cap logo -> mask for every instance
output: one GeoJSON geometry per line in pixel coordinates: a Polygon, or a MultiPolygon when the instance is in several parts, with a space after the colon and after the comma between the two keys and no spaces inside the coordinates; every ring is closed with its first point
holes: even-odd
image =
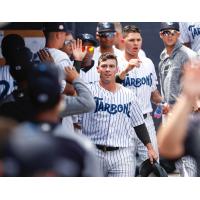
{"type": "Polygon", "coordinates": [[[110,24],[107,22],[103,22],[105,23],[102,23],[105,29],[106,28],[110,28],[110,24]]]}
{"type": "Polygon", "coordinates": [[[166,22],[167,25],[172,26],[173,24],[173,22],[166,22]]]}
{"type": "Polygon", "coordinates": [[[18,65],[19,66],[15,66],[15,70],[19,71],[23,68],[22,67],[18,65]]]}
{"type": "Polygon", "coordinates": [[[65,29],[64,28],[64,26],[63,25],[59,25],[58,29],[61,30],[65,29]]]}

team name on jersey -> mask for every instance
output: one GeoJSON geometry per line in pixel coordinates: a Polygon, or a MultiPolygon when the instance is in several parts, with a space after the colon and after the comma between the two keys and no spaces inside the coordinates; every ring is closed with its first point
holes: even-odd
{"type": "Polygon", "coordinates": [[[94,98],[96,102],[96,108],[94,113],[102,111],[104,112],[108,112],[110,114],[122,113],[126,114],[129,118],[130,116],[130,108],[131,102],[124,104],[111,104],[103,102],[103,98],[95,97],[94,98]]]}
{"type": "Polygon", "coordinates": [[[196,36],[200,35],[200,28],[198,27],[193,26],[195,25],[190,25],[188,28],[189,31],[191,32],[193,40],[196,36]]]}
{"type": "Polygon", "coordinates": [[[147,85],[151,87],[152,85],[152,78],[153,74],[151,72],[150,74],[144,77],[138,78],[131,78],[128,76],[126,76],[125,80],[122,81],[124,82],[122,82],[125,87],[128,86],[141,87],[143,85],[147,85]]]}

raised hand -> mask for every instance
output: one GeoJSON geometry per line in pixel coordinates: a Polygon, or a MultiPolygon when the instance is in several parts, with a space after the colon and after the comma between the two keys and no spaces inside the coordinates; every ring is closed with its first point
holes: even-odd
{"type": "Polygon", "coordinates": [[[87,52],[87,51],[86,47],[84,51],[83,52],[82,40],[79,39],[75,40],[72,44],[72,49],[74,60],[81,61],[83,60],[87,52]]]}

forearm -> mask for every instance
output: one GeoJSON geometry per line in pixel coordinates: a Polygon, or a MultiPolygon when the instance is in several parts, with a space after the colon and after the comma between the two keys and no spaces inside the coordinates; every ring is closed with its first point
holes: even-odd
{"type": "Polygon", "coordinates": [[[81,65],[82,61],[74,60],[74,64],[73,65],[76,69],[78,73],[80,73],[81,65]]]}
{"type": "Polygon", "coordinates": [[[79,114],[92,111],[93,110],[94,110],[96,105],[92,94],[91,93],[89,89],[82,79],[78,78],[76,78],[72,83],[76,91],[77,95],[78,96],[71,97],[73,96],[65,96],[66,106],[65,110],[61,113],[61,117],[62,117],[75,114],[79,114]]]}
{"type": "Polygon", "coordinates": [[[188,122],[188,116],[191,111],[192,105],[192,104],[189,98],[183,95],[182,95],[174,106],[170,116],[168,116],[168,118],[165,124],[164,124],[159,128],[157,136],[158,138],[159,150],[161,154],[167,157],[175,157],[173,158],[180,156],[183,152],[183,142],[186,134],[186,130],[188,122]]]}
{"type": "Polygon", "coordinates": [[[148,131],[145,124],[142,124],[136,127],[134,127],[134,129],[136,133],[137,136],[145,146],[150,143],[151,143],[151,142],[148,131]]]}

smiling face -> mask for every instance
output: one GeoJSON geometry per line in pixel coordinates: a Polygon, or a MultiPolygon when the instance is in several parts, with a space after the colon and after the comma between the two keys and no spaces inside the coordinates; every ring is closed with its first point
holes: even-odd
{"type": "Polygon", "coordinates": [[[141,49],[142,43],[142,39],[141,34],[136,32],[134,33],[135,32],[131,32],[127,34],[124,38],[125,52],[130,55],[134,57],[138,57],[139,50],[141,49]]]}
{"type": "Polygon", "coordinates": [[[118,71],[117,64],[116,60],[114,59],[108,59],[104,61],[101,61],[98,67],[97,68],[98,73],[100,74],[100,78],[102,82],[107,84],[110,83],[115,83],[115,76],[118,71]]]}

